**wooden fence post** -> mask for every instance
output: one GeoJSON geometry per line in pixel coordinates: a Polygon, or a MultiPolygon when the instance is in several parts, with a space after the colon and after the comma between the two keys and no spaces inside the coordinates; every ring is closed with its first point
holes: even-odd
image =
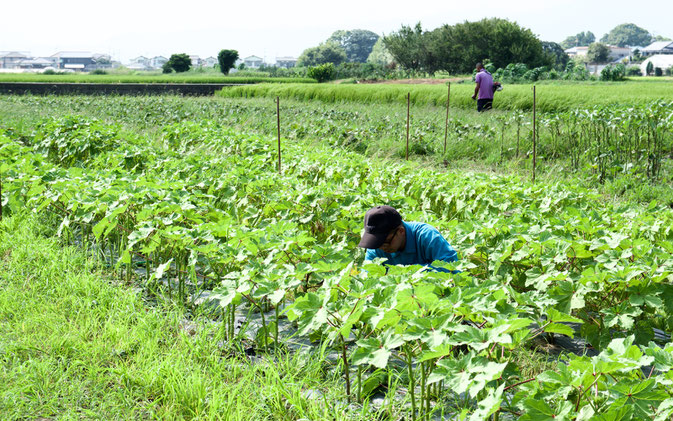
{"type": "Polygon", "coordinates": [[[409,137],[410,117],[410,93],[408,93],[407,98],[407,116],[406,137],[406,160],[410,159],[409,158],[409,137]]]}
{"type": "Polygon", "coordinates": [[[447,100],[446,113],[445,130],[444,145],[444,149],[443,153],[445,156],[446,152],[447,145],[448,129],[449,110],[450,104],[450,82],[448,82],[448,89],[447,100]]]}
{"type": "Polygon", "coordinates": [[[277,133],[278,155],[278,173],[281,174],[281,145],[280,124],[280,115],[279,102],[279,98],[278,95],[275,101],[277,106],[277,133]]]}
{"type": "Polygon", "coordinates": [[[537,138],[536,133],[536,87],[534,84],[533,89],[533,165],[532,182],[535,183],[536,175],[536,142],[537,138]]]}

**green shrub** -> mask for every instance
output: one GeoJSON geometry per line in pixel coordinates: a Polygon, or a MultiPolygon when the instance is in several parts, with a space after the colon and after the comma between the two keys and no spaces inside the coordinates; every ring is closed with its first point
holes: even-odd
{"type": "Polygon", "coordinates": [[[105,70],[101,69],[96,69],[89,73],[92,75],[105,75],[108,73],[105,70]]]}
{"type": "Polygon", "coordinates": [[[65,73],[56,71],[53,69],[48,69],[43,72],[42,71],[42,75],[62,75],[65,73]]]}
{"type": "Polygon", "coordinates": [[[494,79],[500,81],[508,83],[521,83],[534,82],[540,80],[585,80],[589,79],[589,73],[583,64],[570,60],[563,72],[545,67],[539,67],[530,69],[523,63],[510,63],[504,68],[500,68],[493,72],[494,79]]]}
{"type": "Polygon", "coordinates": [[[335,75],[335,67],[333,63],[327,63],[313,67],[309,67],[308,72],[308,77],[312,78],[316,80],[321,83],[334,79],[335,75]]]}
{"type": "Polygon", "coordinates": [[[626,75],[629,76],[642,76],[642,72],[639,66],[635,65],[634,65],[626,68],[626,75]]]}
{"type": "Polygon", "coordinates": [[[659,77],[659,76],[663,76],[663,72],[661,68],[659,67],[655,67],[654,74],[659,77]]]}
{"type": "Polygon", "coordinates": [[[625,79],[626,69],[624,65],[620,63],[614,66],[610,65],[606,66],[601,72],[600,79],[602,81],[621,81],[625,79]]]}

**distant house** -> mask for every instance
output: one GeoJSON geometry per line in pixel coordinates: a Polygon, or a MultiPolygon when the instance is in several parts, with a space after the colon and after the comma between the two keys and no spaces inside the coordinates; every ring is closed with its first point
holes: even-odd
{"type": "Polygon", "coordinates": [[[201,58],[197,55],[189,55],[189,57],[191,61],[191,66],[194,67],[200,67],[202,66],[202,62],[201,58]]]}
{"type": "Polygon", "coordinates": [[[131,70],[144,71],[153,70],[152,68],[142,62],[132,62],[125,66],[125,67],[131,70]]]}
{"type": "Polygon", "coordinates": [[[263,59],[254,55],[244,58],[243,62],[244,62],[246,68],[256,69],[260,68],[263,64],[263,59]]]}
{"type": "Polygon", "coordinates": [[[610,52],[609,59],[613,62],[618,62],[625,58],[630,59],[631,55],[631,47],[627,47],[607,46],[610,48],[610,52]]]}
{"type": "Polygon", "coordinates": [[[95,61],[92,54],[88,52],[59,52],[50,56],[56,59],[56,64],[59,69],[68,69],[76,71],[88,71],[95,68],[95,61]]]}
{"type": "Polygon", "coordinates": [[[566,54],[572,58],[578,56],[586,56],[588,52],[588,46],[577,46],[564,50],[566,54]]]}
{"type": "Polygon", "coordinates": [[[16,69],[20,68],[19,64],[23,61],[30,58],[25,54],[14,51],[10,52],[0,52],[0,68],[7,69],[16,69]]]}
{"type": "Polygon", "coordinates": [[[673,54],[673,41],[659,41],[651,44],[641,50],[641,54],[644,56],[660,55],[673,54]]]}
{"type": "Polygon", "coordinates": [[[112,57],[110,55],[97,53],[98,54],[93,54],[93,59],[95,63],[95,69],[109,69],[113,67],[112,57]]]}
{"type": "Polygon", "coordinates": [[[296,58],[292,57],[276,57],[276,65],[277,67],[288,68],[288,69],[296,66],[297,60],[296,58]]]}
{"type": "Polygon", "coordinates": [[[151,59],[150,58],[149,66],[155,69],[161,69],[166,62],[168,62],[168,59],[162,56],[156,56],[151,59]]]}
{"type": "Polygon", "coordinates": [[[203,66],[211,68],[218,64],[218,60],[214,57],[211,56],[203,60],[203,66]]]}
{"type": "Polygon", "coordinates": [[[640,66],[641,71],[643,75],[647,75],[646,71],[648,63],[652,62],[653,68],[659,68],[663,71],[673,67],[673,54],[660,54],[648,57],[640,66]]]}
{"type": "Polygon", "coordinates": [[[134,67],[138,67],[141,66],[145,68],[149,68],[150,66],[150,59],[144,56],[139,56],[137,57],[132,59],[130,64],[133,65],[137,65],[134,67]]]}
{"type": "MultiPolygon", "coordinates": [[[[631,54],[631,47],[620,47],[608,45],[609,50],[610,48],[609,59],[610,62],[618,62],[625,58],[630,58],[631,54]]],[[[587,56],[589,47],[587,46],[577,46],[564,50],[571,58],[583,56],[587,56]]]]}
{"type": "Polygon", "coordinates": [[[56,64],[54,60],[49,58],[33,58],[29,59],[26,59],[19,62],[19,67],[23,69],[38,69],[55,68],[56,64]]]}

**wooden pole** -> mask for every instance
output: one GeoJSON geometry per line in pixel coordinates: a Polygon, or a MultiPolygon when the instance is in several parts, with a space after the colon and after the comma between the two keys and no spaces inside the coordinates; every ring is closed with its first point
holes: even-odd
{"type": "Polygon", "coordinates": [[[277,133],[278,155],[278,173],[281,174],[281,146],[280,125],[280,118],[279,101],[279,97],[277,97],[275,103],[276,101],[277,109],[277,133]]]}
{"type": "Polygon", "coordinates": [[[447,98],[446,115],[445,128],[444,147],[444,151],[443,153],[445,156],[447,147],[448,127],[449,110],[450,104],[450,82],[448,82],[448,91],[447,98]]]}
{"type": "Polygon", "coordinates": [[[536,87],[534,84],[533,89],[533,165],[532,182],[535,183],[536,173],[536,87]]]}
{"type": "Polygon", "coordinates": [[[408,160],[409,156],[409,138],[410,118],[410,93],[408,93],[407,98],[407,116],[406,137],[406,160],[408,160]]]}

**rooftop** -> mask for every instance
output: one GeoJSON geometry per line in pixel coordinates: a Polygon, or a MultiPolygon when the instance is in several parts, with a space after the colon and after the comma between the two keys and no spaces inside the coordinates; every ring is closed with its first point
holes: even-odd
{"type": "Polygon", "coordinates": [[[642,49],[642,51],[660,51],[666,49],[673,49],[673,42],[671,41],[657,41],[642,49]]]}
{"type": "Polygon", "coordinates": [[[66,58],[93,58],[93,54],[89,52],[64,51],[63,52],[59,52],[52,55],[51,57],[66,58]]]}

